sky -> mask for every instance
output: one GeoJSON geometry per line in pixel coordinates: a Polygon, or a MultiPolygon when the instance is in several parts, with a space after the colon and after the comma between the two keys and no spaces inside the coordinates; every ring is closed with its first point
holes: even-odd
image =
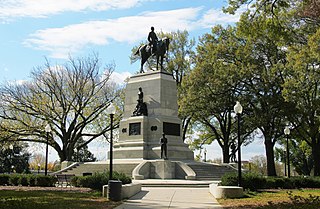
{"type": "MultiPolygon", "coordinates": [[[[155,26],[155,32],[175,32],[179,30],[188,30],[190,38],[198,39],[206,33],[210,33],[212,27],[218,24],[225,26],[229,24],[235,24],[239,19],[241,10],[234,15],[226,15],[220,10],[227,4],[227,0],[65,0],[61,1],[51,0],[0,0],[0,83],[29,80],[30,73],[34,68],[44,65],[46,58],[52,63],[65,63],[68,57],[78,58],[88,56],[93,53],[97,53],[103,64],[115,63],[114,79],[120,82],[139,70],[139,63],[130,64],[130,54],[133,47],[146,40],[151,26],[155,26]]],[[[207,159],[221,157],[220,147],[216,144],[208,147],[207,159]]],[[[99,159],[105,160],[107,145],[98,145],[89,148],[96,153],[99,159]]],[[[249,155],[261,154],[261,145],[263,153],[263,143],[255,142],[260,149],[255,148],[243,153],[245,159],[250,159],[249,155]]],[[[51,149],[51,155],[56,154],[51,149]]]]}

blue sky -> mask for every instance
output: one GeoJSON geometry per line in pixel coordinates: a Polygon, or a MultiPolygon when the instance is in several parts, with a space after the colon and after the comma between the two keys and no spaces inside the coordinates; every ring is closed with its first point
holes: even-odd
{"type": "Polygon", "coordinates": [[[98,53],[103,63],[115,62],[116,68],[116,73],[128,72],[133,73],[139,70],[138,63],[131,65],[129,58],[133,46],[137,45],[142,41],[146,40],[147,35],[150,30],[150,26],[154,26],[157,31],[169,32],[186,29],[196,40],[206,32],[210,32],[210,28],[217,24],[232,24],[239,19],[239,14],[233,16],[221,13],[221,7],[226,4],[225,0],[135,0],[65,0],[61,1],[51,0],[2,0],[0,4],[0,32],[1,36],[0,49],[0,64],[1,82],[8,80],[27,80],[31,70],[35,67],[43,65],[46,57],[53,63],[63,63],[68,56],[76,57],[87,56],[91,53],[98,53]]]}
{"type": "MultiPolygon", "coordinates": [[[[179,30],[187,30],[191,37],[197,39],[210,31],[212,27],[218,24],[226,25],[235,23],[239,18],[239,13],[235,15],[229,15],[222,13],[221,8],[226,5],[227,0],[62,0],[0,0],[0,83],[11,81],[28,80],[31,70],[38,66],[43,66],[46,57],[53,63],[64,63],[69,56],[76,57],[88,56],[93,53],[98,53],[102,62],[106,64],[113,62],[116,66],[115,75],[120,79],[139,71],[139,62],[131,65],[129,58],[132,48],[146,39],[151,26],[154,26],[156,31],[171,32],[179,30]]],[[[207,154],[209,158],[220,157],[219,148],[207,154]]],[[[106,149],[100,144],[101,149],[106,149]]]]}

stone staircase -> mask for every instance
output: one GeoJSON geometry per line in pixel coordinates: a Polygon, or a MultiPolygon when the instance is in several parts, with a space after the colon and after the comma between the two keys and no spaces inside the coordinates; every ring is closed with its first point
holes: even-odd
{"type": "Polygon", "coordinates": [[[193,162],[191,163],[187,163],[187,164],[196,174],[196,179],[199,180],[212,180],[214,181],[221,180],[221,178],[224,174],[229,173],[233,173],[237,171],[234,167],[227,165],[220,165],[207,163],[193,162]]]}
{"type": "Polygon", "coordinates": [[[109,165],[105,163],[97,162],[94,162],[90,163],[79,163],[71,168],[61,173],[64,174],[74,174],[77,176],[81,176],[85,175],[89,173],[94,174],[94,173],[107,171],[109,169],[109,165]]]}

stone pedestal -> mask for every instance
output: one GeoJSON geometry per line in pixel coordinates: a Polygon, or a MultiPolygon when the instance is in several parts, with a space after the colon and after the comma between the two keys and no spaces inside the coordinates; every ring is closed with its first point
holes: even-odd
{"type": "Polygon", "coordinates": [[[155,178],[158,179],[174,179],[175,177],[175,164],[172,162],[168,160],[157,160],[155,163],[155,178]]]}
{"type": "Polygon", "coordinates": [[[188,146],[182,142],[182,134],[181,121],[178,117],[177,92],[176,83],[172,75],[165,72],[155,71],[145,73],[136,75],[130,78],[126,88],[124,112],[123,118],[120,122],[119,135],[119,140],[114,145],[114,159],[160,159],[160,146],[159,141],[164,131],[168,140],[168,160],[193,160],[194,158],[193,152],[189,150],[188,146]],[[138,98],[138,93],[141,86],[144,95],[143,97],[143,101],[147,106],[148,112],[148,116],[133,116],[133,113],[136,107],[138,98]]]}

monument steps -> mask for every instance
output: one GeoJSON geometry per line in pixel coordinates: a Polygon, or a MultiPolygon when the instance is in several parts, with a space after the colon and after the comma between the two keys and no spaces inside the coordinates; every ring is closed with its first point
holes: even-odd
{"type": "Polygon", "coordinates": [[[227,173],[232,173],[237,171],[232,167],[227,165],[219,165],[207,163],[189,163],[191,164],[187,164],[196,174],[196,179],[199,180],[220,180],[223,175],[227,173]]]}

